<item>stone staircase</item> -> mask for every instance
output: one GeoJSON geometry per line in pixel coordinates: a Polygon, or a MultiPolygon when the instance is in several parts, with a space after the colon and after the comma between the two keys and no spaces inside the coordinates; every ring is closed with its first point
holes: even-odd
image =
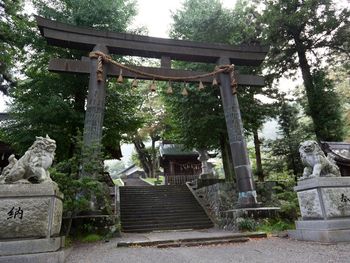
{"type": "Polygon", "coordinates": [[[167,186],[128,186],[120,187],[120,202],[121,224],[123,232],[147,232],[163,230],[190,229],[203,229],[213,227],[213,224],[186,185],[169,185],[167,186]]]}

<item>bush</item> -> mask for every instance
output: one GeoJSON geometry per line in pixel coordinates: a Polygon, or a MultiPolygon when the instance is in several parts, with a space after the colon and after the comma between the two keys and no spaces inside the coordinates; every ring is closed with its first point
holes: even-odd
{"type": "MultiPolygon", "coordinates": [[[[81,140],[77,140],[77,145],[80,146],[71,159],[62,161],[50,169],[51,177],[58,185],[61,191],[64,195],[63,206],[65,216],[71,219],[65,221],[66,224],[62,227],[68,236],[72,226],[72,218],[81,213],[89,214],[92,210],[93,214],[97,212],[104,215],[111,215],[112,211],[110,204],[109,190],[106,184],[102,182],[103,166],[103,159],[101,155],[96,154],[96,146],[82,151],[81,140]],[[86,164],[84,167],[84,173],[88,174],[88,176],[82,176],[82,163],[86,164]]],[[[83,229],[84,221],[82,225],[74,226],[76,235],[82,230],[84,233],[89,232],[97,232],[90,229],[83,229]]],[[[87,222],[93,224],[98,222],[87,222]]]]}
{"type": "Polygon", "coordinates": [[[244,218],[240,217],[239,219],[238,217],[236,222],[239,230],[242,231],[256,231],[256,229],[257,225],[255,220],[251,218],[244,218]]]}
{"type": "Polygon", "coordinates": [[[269,233],[274,233],[287,230],[290,229],[294,229],[295,227],[294,223],[291,222],[287,220],[280,219],[276,218],[278,219],[264,219],[259,222],[257,226],[257,230],[269,233]]]}
{"type": "Polygon", "coordinates": [[[275,194],[274,192],[275,198],[273,199],[277,199],[277,204],[275,204],[281,208],[279,215],[281,219],[285,219],[291,221],[293,221],[297,219],[299,215],[299,205],[297,195],[293,188],[295,186],[295,182],[294,178],[292,174],[288,172],[281,173],[276,173],[270,176],[269,175],[269,180],[277,180],[277,186],[273,187],[275,194]],[[280,180],[275,179],[277,178],[280,180]]]}
{"type": "Polygon", "coordinates": [[[90,234],[86,236],[81,239],[81,242],[88,243],[95,242],[99,241],[103,239],[103,237],[97,234],[90,234]]]}

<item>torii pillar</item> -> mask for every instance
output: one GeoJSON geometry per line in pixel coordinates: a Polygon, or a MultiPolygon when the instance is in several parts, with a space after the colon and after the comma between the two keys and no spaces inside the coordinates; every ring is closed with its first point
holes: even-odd
{"type": "MultiPolygon", "coordinates": [[[[243,125],[238,101],[237,94],[233,92],[231,85],[232,80],[230,72],[224,72],[219,74],[220,82],[220,89],[222,104],[224,112],[229,140],[233,164],[236,176],[236,181],[239,194],[238,203],[240,207],[253,207],[257,206],[256,191],[252,173],[252,169],[248,155],[247,147],[244,135],[243,125]]],[[[227,58],[219,58],[217,65],[226,65],[230,64],[230,60],[227,58]]]]}
{"type": "MultiPolygon", "coordinates": [[[[100,146],[102,138],[102,133],[105,107],[106,89],[105,85],[106,85],[107,70],[108,64],[103,63],[103,61],[96,58],[90,58],[90,64],[89,85],[88,92],[86,109],[84,122],[83,139],[83,151],[92,150],[92,158],[96,157],[96,156],[100,151],[100,146]],[[99,66],[98,63],[102,63],[102,71],[100,77],[97,74],[99,66]]],[[[93,51],[99,51],[108,54],[108,47],[99,44],[94,47],[93,51]]],[[[83,166],[83,171],[82,175],[87,175],[83,166]]]]}

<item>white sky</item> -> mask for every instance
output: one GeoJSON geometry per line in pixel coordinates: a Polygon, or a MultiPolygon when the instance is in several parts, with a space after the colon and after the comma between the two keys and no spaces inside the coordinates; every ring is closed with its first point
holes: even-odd
{"type": "MultiPolygon", "coordinates": [[[[138,10],[138,14],[133,24],[138,26],[143,25],[147,27],[149,32],[149,36],[167,38],[170,27],[171,22],[171,13],[182,7],[183,0],[138,0],[137,6],[138,10]]],[[[225,8],[233,8],[237,0],[221,0],[225,8]]]]}

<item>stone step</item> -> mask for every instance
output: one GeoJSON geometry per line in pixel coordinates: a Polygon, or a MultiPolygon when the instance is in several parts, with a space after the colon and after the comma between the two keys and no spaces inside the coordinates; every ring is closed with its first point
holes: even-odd
{"type": "Polygon", "coordinates": [[[180,243],[184,244],[185,243],[200,242],[215,241],[235,239],[239,239],[260,238],[266,238],[267,234],[263,232],[251,232],[243,233],[227,234],[227,231],[222,233],[213,235],[211,233],[207,233],[208,236],[196,236],[196,234],[193,234],[193,237],[180,238],[170,239],[163,239],[139,241],[124,241],[118,242],[117,247],[140,247],[157,246],[163,244],[180,243]]]}
{"type": "Polygon", "coordinates": [[[190,224],[186,223],[184,224],[178,223],[176,224],[156,225],[141,225],[129,227],[123,227],[122,225],[122,231],[125,232],[135,232],[139,233],[144,232],[148,232],[164,230],[169,230],[186,229],[190,230],[191,229],[205,229],[213,227],[213,223],[190,224]]]}
{"type": "Polygon", "coordinates": [[[175,196],[181,196],[185,195],[189,196],[189,193],[185,191],[180,191],[182,192],[176,191],[177,192],[166,191],[162,192],[152,191],[153,192],[149,191],[151,192],[119,192],[126,196],[130,197],[131,196],[135,196],[139,197],[139,196],[143,197],[148,196],[175,196]]]}
{"type": "Polygon", "coordinates": [[[122,221],[123,223],[123,227],[136,226],[141,224],[144,225],[158,225],[156,226],[163,225],[168,225],[180,223],[183,224],[187,223],[191,224],[202,223],[210,223],[212,222],[208,219],[203,217],[192,218],[188,217],[189,218],[170,218],[161,220],[156,218],[145,220],[134,220],[122,221]]]}
{"type": "Polygon", "coordinates": [[[122,231],[127,232],[148,232],[158,230],[187,229],[194,229],[211,228],[213,224],[192,194],[186,186],[165,186],[161,187],[122,187],[120,193],[120,208],[122,231]]]}
{"type": "Polygon", "coordinates": [[[194,207],[192,208],[200,207],[200,205],[196,203],[189,201],[181,203],[177,202],[175,202],[175,203],[168,200],[163,203],[125,203],[120,205],[121,208],[125,208],[138,209],[145,210],[162,207],[163,208],[173,208],[180,207],[178,208],[185,207],[194,207]]]}
{"type": "Polygon", "coordinates": [[[127,194],[134,193],[139,193],[137,194],[146,193],[185,193],[189,190],[187,189],[170,189],[166,190],[166,189],[159,190],[152,188],[154,187],[149,187],[146,189],[119,189],[119,192],[124,193],[129,193],[127,194]]]}
{"type": "Polygon", "coordinates": [[[172,243],[168,243],[157,245],[157,248],[165,248],[182,247],[186,247],[203,246],[218,245],[222,244],[237,243],[241,243],[249,241],[249,238],[245,238],[241,237],[243,238],[224,239],[218,240],[205,241],[201,241],[183,242],[185,243],[178,242],[172,243]]]}
{"type": "Polygon", "coordinates": [[[164,208],[160,207],[159,208],[155,208],[149,211],[140,209],[121,209],[121,215],[126,215],[126,214],[130,215],[132,214],[136,215],[143,214],[155,214],[153,215],[170,214],[183,213],[185,212],[190,213],[194,211],[203,211],[198,208],[197,209],[184,207],[169,208],[165,207],[164,208]]]}
{"type": "Polygon", "coordinates": [[[168,189],[184,189],[188,187],[184,185],[159,185],[157,186],[123,186],[119,188],[124,189],[137,189],[150,188],[150,187],[157,190],[168,189]]]}
{"type": "Polygon", "coordinates": [[[191,196],[190,193],[186,192],[119,192],[124,196],[130,198],[134,197],[135,198],[142,198],[162,196],[179,197],[186,197],[191,196]]]}
{"type": "Polygon", "coordinates": [[[139,219],[137,218],[144,220],[157,217],[158,218],[165,218],[163,219],[170,218],[178,218],[189,217],[206,216],[205,212],[203,211],[196,211],[190,212],[184,211],[186,212],[173,214],[165,213],[156,213],[138,214],[139,215],[131,214],[124,214],[121,216],[122,220],[126,220],[139,219]]]}
{"type": "Polygon", "coordinates": [[[152,191],[120,191],[120,193],[122,193],[126,195],[136,195],[134,194],[141,195],[174,195],[174,194],[179,195],[184,195],[188,194],[188,190],[180,191],[154,191],[150,190],[152,191]]]}
{"type": "Polygon", "coordinates": [[[172,203],[177,201],[178,202],[190,202],[194,200],[194,198],[190,196],[186,197],[176,197],[162,196],[158,196],[146,199],[147,198],[126,198],[124,195],[120,200],[120,201],[126,203],[124,204],[139,203],[143,203],[162,202],[172,202],[172,203]]]}

